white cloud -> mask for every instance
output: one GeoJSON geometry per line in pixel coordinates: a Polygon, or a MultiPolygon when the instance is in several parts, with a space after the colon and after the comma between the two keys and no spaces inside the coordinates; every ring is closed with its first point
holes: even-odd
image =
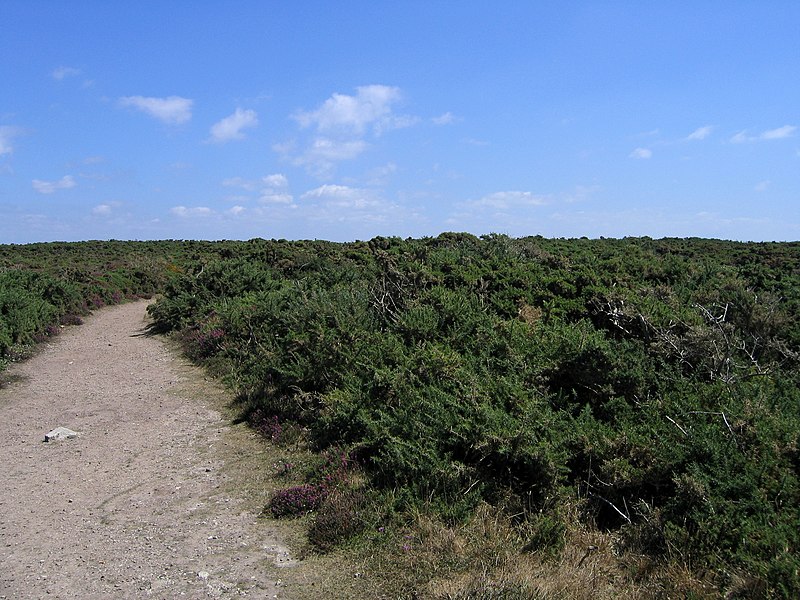
{"type": "Polygon", "coordinates": [[[237,187],[243,189],[247,191],[254,191],[257,187],[257,183],[240,177],[231,177],[233,178],[228,178],[222,181],[222,185],[226,187],[237,187]]]}
{"type": "Polygon", "coordinates": [[[730,142],[733,143],[742,143],[756,139],[747,135],[746,130],[743,130],[731,137],[730,142]]]}
{"type": "Polygon", "coordinates": [[[306,160],[312,161],[331,162],[353,159],[362,153],[369,146],[364,140],[350,140],[344,141],[327,138],[316,138],[313,142],[306,155],[306,160]]]}
{"type": "Polygon", "coordinates": [[[19,128],[11,126],[0,126],[0,155],[7,154],[12,154],[14,149],[12,144],[13,138],[21,134],[21,130],[19,128]]]}
{"type": "Polygon", "coordinates": [[[455,211],[451,213],[446,222],[449,227],[466,230],[500,231],[507,232],[513,231],[518,232],[525,230],[530,231],[538,221],[544,218],[541,207],[550,203],[547,196],[537,195],[528,191],[512,190],[494,192],[483,196],[477,199],[459,203],[455,205],[455,211]]]}
{"type": "Polygon", "coordinates": [[[180,218],[203,217],[210,216],[213,212],[210,208],[204,207],[195,207],[177,206],[170,209],[170,213],[180,218]]]}
{"type": "Polygon", "coordinates": [[[341,197],[351,196],[355,193],[358,193],[358,189],[347,186],[332,184],[326,184],[306,192],[302,196],[302,198],[341,197]]]}
{"type": "MultiPolygon", "coordinates": [[[[336,139],[325,137],[317,137],[310,144],[303,154],[291,158],[292,163],[299,166],[305,166],[310,173],[321,178],[326,178],[331,176],[337,163],[358,158],[370,145],[362,139],[336,139]]],[[[279,147],[274,148],[289,158],[288,152],[279,147]]]]}
{"type": "Polygon", "coordinates": [[[301,197],[302,201],[295,205],[298,215],[329,226],[338,226],[345,223],[358,228],[352,232],[355,237],[361,237],[366,234],[376,235],[378,230],[373,227],[385,227],[388,222],[395,227],[404,222],[410,215],[399,206],[384,199],[376,190],[333,184],[326,184],[304,193],[301,197]]]}
{"type": "Polygon", "coordinates": [[[264,186],[259,197],[259,201],[264,204],[285,204],[289,205],[293,204],[294,200],[293,196],[286,191],[289,183],[286,176],[278,173],[269,175],[262,178],[262,182],[264,186]]]}
{"type": "Polygon", "coordinates": [[[707,138],[711,134],[713,127],[709,125],[705,126],[699,127],[689,135],[686,139],[689,140],[703,140],[707,138]]]}
{"type": "Polygon", "coordinates": [[[393,161],[382,166],[370,170],[366,176],[366,180],[369,185],[376,186],[381,186],[385,185],[393,174],[397,172],[397,165],[393,161]]]}
{"type": "Polygon", "coordinates": [[[96,216],[101,217],[110,217],[119,208],[124,205],[119,201],[110,201],[105,203],[97,205],[92,209],[91,213],[96,216]]]}
{"type": "Polygon", "coordinates": [[[561,198],[566,204],[587,202],[591,197],[601,190],[600,185],[577,185],[572,192],[567,192],[561,195],[561,198]]]}
{"type": "Polygon", "coordinates": [[[650,149],[638,147],[628,156],[635,159],[650,159],[652,156],[652,152],[650,149]]]}
{"type": "Polygon", "coordinates": [[[51,73],[52,78],[58,81],[61,81],[68,77],[76,76],[80,74],[82,70],[72,67],[62,66],[53,70],[51,73]]]}
{"type": "Polygon", "coordinates": [[[450,112],[445,112],[445,113],[437,117],[432,118],[431,120],[433,124],[440,126],[452,124],[456,122],[456,117],[450,112]]]}
{"type": "Polygon", "coordinates": [[[210,130],[211,136],[208,140],[217,143],[243,139],[245,137],[241,130],[254,127],[258,125],[257,113],[252,110],[243,110],[238,107],[234,113],[214,124],[210,130]]]}
{"type": "Polygon", "coordinates": [[[246,211],[246,208],[240,205],[236,205],[232,207],[227,211],[227,212],[232,215],[237,216],[246,211]]]}
{"type": "MultiPolygon", "coordinates": [[[[258,201],[264,204],[291,204],[295,201],[293,197],[287,190],[289,183],[288,179],[284,174],[277,173],[265,176],[256,181],[244,179],[240,177],[228,178],[221,183],[227,187],[237,187],[249,192],[253,192],[258,190],[258,201]]],[[[253,196],[242,195],[228,198],[229,201],[244,202],[253,199],[253,196]]]]}
{"type": "Polygon", "coordinates": [[[63,177],[59,180],[50,182],[36,179],[32,181],[33,188],[38,192],[44,194],[51,194],[60,189],[68,189],[76,186],[76,182],[72,176],[68,175],[63,177]]]}
{"type": "Polygon", "coordinates": [[[176,96],[170,96],[165,98],[161,98],[137,96],[121,97],[119,101],[120,106],[127,107],[132,107],[168,124],[181,124],[190,120],[192,115],[193,100],[176,96]]]}
{"type": "Polygon", "coordinates": [[[310,190],[302,195],[302,199],[307,200],[322,200],[329,207],[335,207],[343,209],[364,209],[377,206],[379,204],[374,192],[367,190],[340,185],[330,184],[326,184],[314,189],[310,190]]]}
{"type": "Polygon", "coordinates": [[[276,192],[269,190],[265,190],[259,198],[259,201],[264,204],[292,204],[294,199],[292,194],[276,192]]]}
{"type": "Polygon", "coordinates": [[[356,88],[356,95],[350,95],[335,93],[314,111],[297,111],[293,117],[303,129],[313,129],[313,133],[307,141],[301,145],[306,148],[298,150],[295,141],[273,146],[274,150],[291,160],[293,164],[305,166],[310,173],[321,178],[330,177],[337,163],[357,158],[370,146],[364,138],[368,134],[378,137],[386,131],[411,126],[419,121],[417,117],[394,114],[394,107],[403,98],[399,88],[382,85],[369,85],[356,88]]]}
{"type": "Polygon", "coordinates": [[[767,190],[771,184],[771,180],[763,180],[765,181],[758,182],[754,187],[754,191],[759,192],[763,192],[767,190]]]}
{"type": "Polygon", "coordinates": [[[766,130],[757,135],[749,135],[746,130],[741,131],[736,134],[730,139],[731,143],[740,143],[758,141],[764,141],[789,138],[792,137],[797,129],[797,127],[789,125],[786,125],[775,129],[766,130]]]}
{"type": "Polygon", "coordinates": [[[516,191],[502,191],[489,194],[477,200],[470,203],[471,206],[478,207],[484,207],[503,210],[513,207],[530,206],[538,206],[547,203],[543,197],[534,195],[530,192],[516,191]]]}
{"type": "Polygon", "coordinates": [[[263,183],[269,187],[274,188],[284,188],[288,186],[288,180],[286,176],[282,174],[272,174],[262,178],[263,183]]]}
{"type": "Polygon", "coordinates": [[[107,204],[101,204],[96,206],[92,210],[92,214],[100,216],[107,216],[112,213],[112,209],[111,205],[107,204]]]}
{"type": "Polygon", "coordinates": [[[795,126],[785,125],[785,126],[778,128],[762,132],[759,139],[766,140],[781,139],[791,137],[797,129],[795,126]]]}
{"type": "Polygon", "coordinates": [[[358,86],[355,96],[335,93],[317,109],[309,112],[301,111],[295,114],[295,119],[304,127],[315,126],[319,132],[347,132],[361,136],[371,124],[378,131],[411,125],[414,120],[407,117],[398,117],[392,114],[392,106],[401,99],[400,88],[382,85],[358,86]]]}

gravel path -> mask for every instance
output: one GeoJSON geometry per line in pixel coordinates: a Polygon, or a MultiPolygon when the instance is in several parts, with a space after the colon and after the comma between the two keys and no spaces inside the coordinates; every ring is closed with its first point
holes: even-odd
{"type": "Polygon", "coordinates": [[[0,389],[0,598],[174,598],[285,597],[280,582],[281,570],[295,564],[268,522],[259,520],[251,503],[237,495],[241,479],[258,470],[241,447],[242,431],[221,418],[220,389],[173,355],[159,338],[144,336],[146,301],[100,310],[79,327],[68,328],[36,356],[0,376],[16,380],[0,389]],[[44,434],[61,425],[81,433],[77,439],[44,443],[44,434]]]}

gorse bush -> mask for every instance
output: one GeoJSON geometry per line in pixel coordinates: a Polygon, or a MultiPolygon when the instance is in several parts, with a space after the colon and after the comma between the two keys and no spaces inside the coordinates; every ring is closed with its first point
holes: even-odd
{"type": "Polygon", "coordinates": [[[171,256],[183,258],[187,251],[186,244],[178,242],[83,242],[74,244],[58,243],[15,246],[0,245],[0,367],[9,360],[25,354],[32,344],[45,340],[59,331],[59,325],[79,324],[82,317],[94,309],[139,297],[149,297],[164,285],[174,273],[167,266],[173,265],[171,256]]]}
{"type": "MultiPolygon", "coordinates": [[[[363,468],[369,489],[391,502],[388,512],[425,507],[451,523],[465,522],[476,506],[490,503],[530,534],[529,550],[559,549],[567,523],[555,507],[573,505],[585,521],[618,533],[620,548],[714,573],[723,588],[742,573],[767,595],[791,597],[800,593],[798,578],[800,387],[800,246],[796,244],[744,244],[703,240],[554,240],[445,234],[419,240],[383,238],[349,244],[257,240],[224,246],[232,251],[200,256],[172,277],[151,313],[161,331],[181,331],[191,356],[218,365],[237,389],[244,408],[302,432],[316,449],[341,448],[363,468]]],[[[321,538],[337,538],[336,530],[351,531],[332,503],[317,527],[321,538]]]]}

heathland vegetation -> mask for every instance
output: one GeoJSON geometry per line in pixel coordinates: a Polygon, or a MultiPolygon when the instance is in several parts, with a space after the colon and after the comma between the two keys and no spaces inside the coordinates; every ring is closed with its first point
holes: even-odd
{"type": "Polygon", "coordinates": [[[95,306],[158,292],[158,301],[150,308],[154,330],[180,338],[187,354],[232,385],[242,416],[287,453],[275,475],[285,481],[265,510],[275,516],[305,518],[311,551],[345,553],[393,575],[383,585],[398,597],[482,598],[654,596],[798,597],[800,585],[800,243],[740,243],[698,239],[556,239],[444,234],[422,239],[383,238],[343,244],[318,241],[181,242],[50,244],[0,247],[0,360],[7,360],[95,306]]]}

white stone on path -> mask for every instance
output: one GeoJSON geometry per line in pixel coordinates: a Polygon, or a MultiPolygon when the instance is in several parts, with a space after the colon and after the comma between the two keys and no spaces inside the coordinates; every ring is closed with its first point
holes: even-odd
{"type": "Polygon", "coordinates": [[[65,427],[58,427],[45,435],[44,440],[46,442],[57,441],[74,438],[78,436],[78,433],[65,427]]]}

